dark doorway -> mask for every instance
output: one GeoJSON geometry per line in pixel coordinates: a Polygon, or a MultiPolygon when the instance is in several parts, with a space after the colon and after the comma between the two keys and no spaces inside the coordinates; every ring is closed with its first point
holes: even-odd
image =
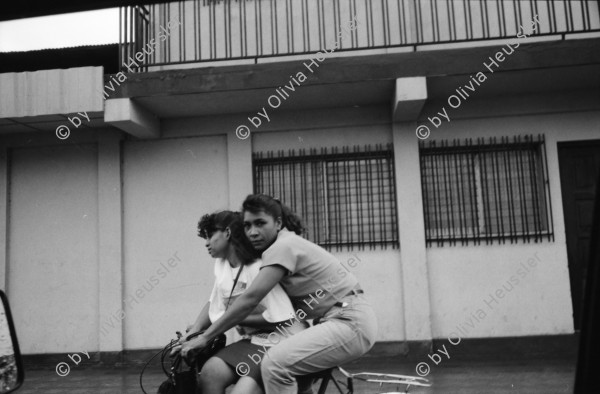
{"type": "Polygon", "coordinates": [[[582,322],[584,289],[587,276],[587,266],[589,259],[592,223],[596,184],[600,170],[600,140],[593,141],[581,141],[558,144],[559,163],[567,245],[568,260],[575,329],[580,330],[582,322]]]}

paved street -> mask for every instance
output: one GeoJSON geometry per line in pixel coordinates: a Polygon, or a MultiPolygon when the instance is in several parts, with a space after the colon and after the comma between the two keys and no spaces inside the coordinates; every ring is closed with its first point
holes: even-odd
{"type": "MultiPolygon", "coordinates": [[[[429,377],[433,384],[431,388],[410,388],[409,393],[459,393],[463,394],[536,393],[572,393],[575,370],[575,361],[574,357],[508,360],[500,360],[486,359],[482,357],[480,360],[446,360],[438,366],[433,366],[429,377]]],[[[67,394],[82,394],[86,393],[109,394],[126,394],[141,393],[139,386],[139,366],[130,366],[119,368],[109,368],[83,364],[73,368],[68,376],[59,378],[53,367],[30,366],[26,372],[26,382],[18,394],[67,394]]],[[[382,372],[414,375],[416,362],[403,361],[398,357],[366,357],[345,367],[351,372],[382,372]]],[[[396,386],[387,386],[380,389],[373,383],[357,382],[355,388],[356,394],[366,394],[395,391],[396,386]]],[[[146,392],[154,394],[163,377],[157,368],[153,368],[144,378],[146,392]]],[[[337,392],[331,383],[326,394],[333,394],[337,392]]]]}

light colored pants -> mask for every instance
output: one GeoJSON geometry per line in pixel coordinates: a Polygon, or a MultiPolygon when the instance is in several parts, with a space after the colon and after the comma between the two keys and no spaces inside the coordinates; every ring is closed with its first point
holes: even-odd
{"type": "Polygon", "coordinates": [[[377,326],[375,314],[369,303],[365,300],[364,294],[343,297],[340,301],[348,304],[343,307],[333,307],[325,314],[320,323],[294,335],[269,349],[268,353],[262,360],[261,371],[266,394],[298,394],[296,376],[310,374],[337,366],[358,358],[372,348],[377,336],[377,326]]]}

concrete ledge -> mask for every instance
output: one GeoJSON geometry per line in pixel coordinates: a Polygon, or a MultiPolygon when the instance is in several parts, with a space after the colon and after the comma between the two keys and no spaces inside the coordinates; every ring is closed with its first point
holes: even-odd
{"type": "Polygon", "coordinates": [[[111,99],[106,101],[104,117],[104,121],[136,137],[143,139],[160,137],[160,121],[154,114],[132,100],[127,98],[122,98],[118,99],[111,99]]]}

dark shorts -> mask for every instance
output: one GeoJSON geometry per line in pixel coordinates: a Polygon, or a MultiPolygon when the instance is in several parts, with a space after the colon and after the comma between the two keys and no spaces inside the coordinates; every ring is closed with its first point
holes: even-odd
{"type": "Polygon", "coordinates": [[[260,366],[260,361],[264,355],[264,347],[252,344],[249,340],[241,340],[225,347],[213,356],[223,360],[226,364],[230,366],[235,373],[240,377],[247,376],[253,379],[258,383],[260,387],[263,387],[260,366]]]}

